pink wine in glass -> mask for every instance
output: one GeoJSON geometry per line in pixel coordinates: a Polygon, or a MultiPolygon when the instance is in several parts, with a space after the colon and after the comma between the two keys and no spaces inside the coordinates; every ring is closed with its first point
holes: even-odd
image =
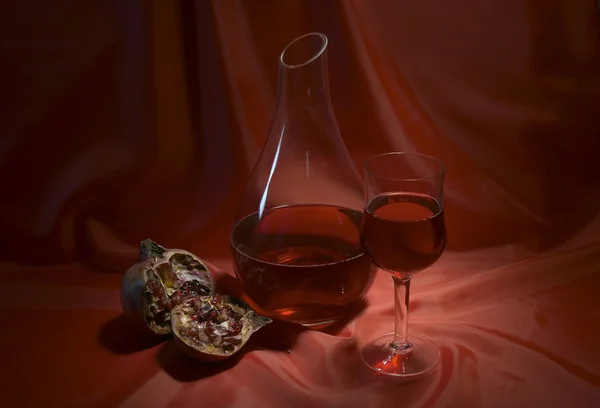
{"type": "Polygon", "coordinates": [[[258,312],[270,317],[302,324],[316,326],[332,322],[346,314],[349,306],[363,297],[373,282],[375,271],[360,245],[360,227],[362,212],[335,206],[310,204],[277,207],[265,211],[260,217],[256,212],[238,222],[232,231],[230,239],[236,275],[243,283],[248,300],[258,312]]]}
{"type": "Polygon", "coordinates": [[[389,193],[376,196],[370,200],[366,207],[363,222],[362,244],[374,263],[381,268],[390,272],[407,273],[413,274],[427,268],[436,262],[442,254],[446,244],[446,233],[443,210],[438,201],[431,196],[413,193],[389,193]]]}

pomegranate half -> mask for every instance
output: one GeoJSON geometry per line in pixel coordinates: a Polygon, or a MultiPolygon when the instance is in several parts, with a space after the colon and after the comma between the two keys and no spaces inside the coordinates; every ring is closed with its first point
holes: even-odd
{"type": "Polygon", "coordinates": [[[171,320],[171,310],[188,299],[212,295],[214,290],[214,279],[211,272],[201,259],[187,251],[179,249],[166,249],[150,239],[141,242],[138,262],[127,270],[123,278],[121,290],[121,303],[124,314],[140,327],[144,327],[159,335],[165,335],[172,333],[171,320]]]}
{"type": "Polygon", "coordinates": [[[258,315],[245,303],[227,295],[216,294],[212,297],[191,298],[174,308],[171,313],[171,322],[176,344],[188,355],[196,359],[207,361],[217,361],[230,357],[239,351],[249,339],[253,333],[271,322],[271,319],[258,315]]]}

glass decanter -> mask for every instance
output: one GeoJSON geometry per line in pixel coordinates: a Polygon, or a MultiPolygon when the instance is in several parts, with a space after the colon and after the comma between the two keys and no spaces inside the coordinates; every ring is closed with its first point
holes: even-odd
{"type": "Polygon", "coordinates": [[[278,99],[269,134],[250,176],[231,230],[230,241],[234,262],[235,273],[244,286],[247,301],[259,312],[268,317],[320,328],[344,318],[356,303],[362,299],[373,283],[375,271],[360,245],[360,226],[362,217],[363,185],[340,134],[331,104],[327,72],[327,37],[319,33],[310,33],[297,38],[285,47],[279,58],[278,99]]]}

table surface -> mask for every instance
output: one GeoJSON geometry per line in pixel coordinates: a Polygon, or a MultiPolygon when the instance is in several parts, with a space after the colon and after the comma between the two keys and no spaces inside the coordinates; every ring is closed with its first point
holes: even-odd
{"type": "MultiPolygon", "coordinates": [[[[441,364],[435,371],[414,382],[384,379],[364,367],[358,355],[359,347],[370,337],[393,328],[392,280],[381,271],[367,297],[368,306],[360,315],[334,333],[305,331],[293,325],[277,324],[257,334],[239,357],[216,364],[200,363],[185,357],[172,342],[146,336],[131,328],[120,312],[120,275],[90,271],[79,265],[39,268],[2,264],[1,308],[0,321],[4,328],[0,341],[6,391],[1,395],[2,406],[205,406],[342,407],[443,406],[499,406],[596,407],[600,399],[600,319],[596,292],[600,286],[600,244],[595,238],[598,227],[581,235],[577,240],[538,256],[510,246],[465,253],[447,252],[435,266],[414,278],[411,302],[411,330],[431,337],[441,349],[441,364]]],[[[210,263],[222,282],[230,271],[228,259],[210,259],[210,263]]]]}

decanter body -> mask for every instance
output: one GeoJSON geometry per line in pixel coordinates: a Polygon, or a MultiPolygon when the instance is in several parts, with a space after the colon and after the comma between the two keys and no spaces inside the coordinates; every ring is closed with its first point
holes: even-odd
{"type": "Polygon", "coordinates": [[[249,303],[265,316],[321,328],[345,317],[364,296],[372,284],[375,272],[361,247],[359,235],[362,216],[363,186],[339,132],[330,100],[327,72],[327,37],[318,33],[311,33],[293,40],[281,53],[279,64],[278,100],[268,137],[250,176],[236,216],[230,237],[236,275],[242,281],[249,303]]]}

